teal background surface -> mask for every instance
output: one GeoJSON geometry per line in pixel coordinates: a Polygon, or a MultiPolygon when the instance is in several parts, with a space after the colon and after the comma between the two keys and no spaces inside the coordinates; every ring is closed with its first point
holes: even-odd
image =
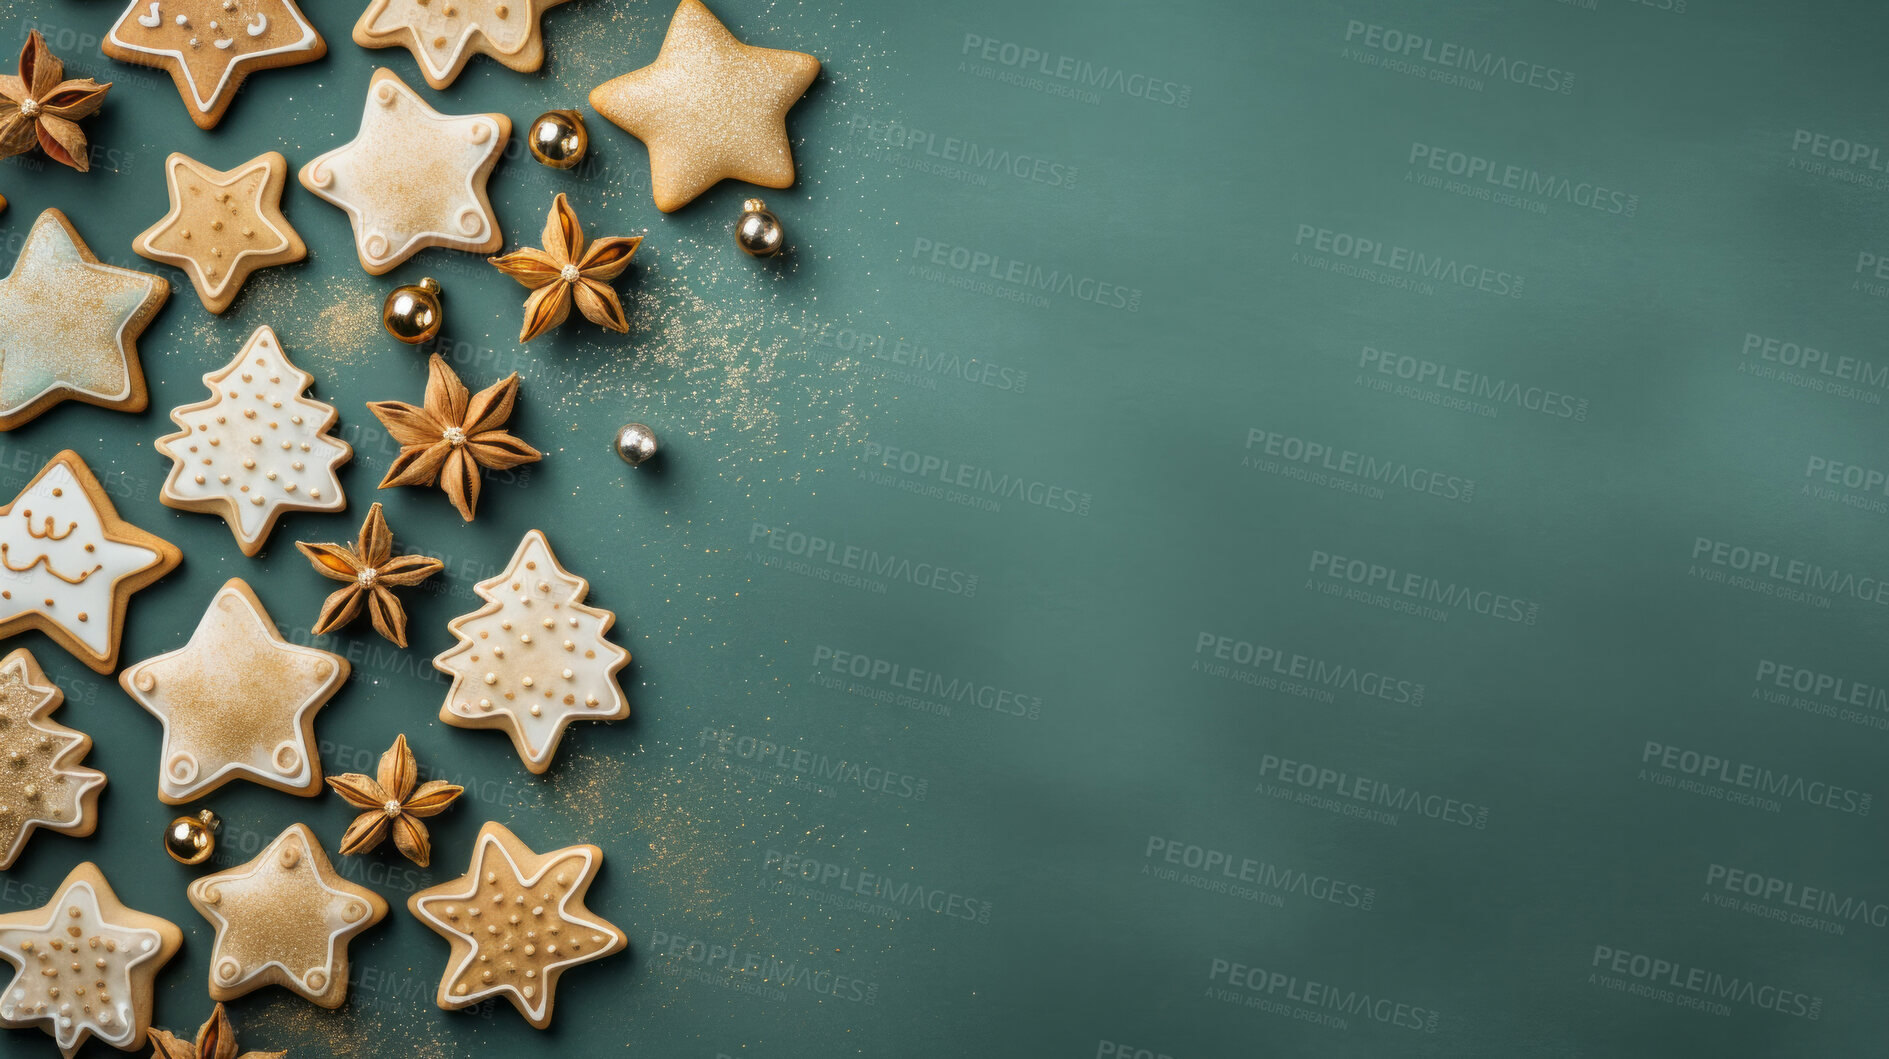
{"type": "MultiPolygon", "coordinates": [[[[817,54],[824,74],[790,116],[801,182],[765,195],[794,246],[772,263],[741,257],[727,233],[749,188],[728,183],[669,217],[653,209],[643,146],[591,112],[592,161],[559,174],[523,154],[526,123],[655,58],[671,9],[638,0],[576,0],[546,14],[547,66],[527,76],[477,57],[448,91],[425,89],[410,53],[352,45],[359,2],[306,4],[331,51],[320,63],[255,75],[216,131],[194,128],[165,73],[104,60],[96,43],[122,8],[109,0],[0,0],[6,47],[38,25],[75,75],[117,84],[88,130],[105,161],[85,176],[17,158],[0,169],[6,266],[41,209],[62,208],[101,258],[170,276],[173,296],[140,344],[152,406],[137,416],[66,404],[0,439],[0,495],[9,496],[62,447],[79,450],[132,521],[180,545],[184,565],[130,604],[124,662],[178,647],[227,577],[251,581],[286,635],[347,654],[355,675],[316,721],[326,772],[367,771],[397,732],[468,796],[434,823],[435,866],[417,871],[388,850],[341,862],[397,908],[355,944],[351,1003],[331,1013],[275,990],[230,1005],[245,1047],[321,1055],[887,1056],[1850,1056],[1882,1050],[1889,859],[1875,802],[1889,748],[1884,475],[1889,158],[1878,5],[1687,0],[1485,3],[777,3],[719,0],[712,7],[745,42],[817,54]],[[223,168],[275,148],[296,167],[354,136],[371,71],[390,66],[443,112],[504,111],[516,131],[490,187],[508,246],[535,245],[553,194],[566,191],[591,234],[648,234],[621,286],[633,329],[622,339],[575,319],[525,350],[514,342],[523,290],[473,255],[433,250],[378,279],[360,271],[344,215],[292,183],[284,203],[311,259],[258,274],[222,318],[130,242],[167,209],[160,161],[173,149],[223,168]],[[534,526],[618,619],[632,719],[575,728],[546,777],[529,775],[501,736],[440,726],[446,626],[534,526]],[[159,506],[168,417],[264,323],[342,415],[349,512],[285,517],[260,558],[244,559],[221,520],[159,506]],[[551,1030],[534,1032],[508,1007],[448,1014],[431,1002],[447,947],[401,907],[411,891],[457,875],[485,819],[541,850],[588,840],[606,851],[591,907],[629,932],[631,951],[564,976],[551,1030]],[[378,328],[385,292],[429,274],[446,287],[446,352],[472,387],[521,373],[516,431],[548,454],[525,472],[490,477],[476,523],[463,525],[436,490],[373,491],[394,452],[364,401],[420,398],[426,362],[378,328]],[[408,593],[413,647],[307,631],[327,588],[289,543],[350,538],[373,497],[406,545],[447,561],[436,591],[408,593]],[[608,449],[616,425],[647,421],[666,446],[662,465],[630,471],[608,449]]],[[[184,926],[187,944],[159,981],[158,1024],[183,1032],[205,1018],[210,933],[158,843],[157,722],[38,634],[20,637],[62,687],[110,782],[93,838],[38,835],[0,883],[0,906],[34,907],[79,859],[97,860],[128,902],[184,926]]],[[[211,795],[231,865],[298,820],[336,845],[348,807],[237,784],[211,795]]],[[[5,1055],[53,1055],[50,1039],[27,1030],[0,1037],[5,1055]]]]}

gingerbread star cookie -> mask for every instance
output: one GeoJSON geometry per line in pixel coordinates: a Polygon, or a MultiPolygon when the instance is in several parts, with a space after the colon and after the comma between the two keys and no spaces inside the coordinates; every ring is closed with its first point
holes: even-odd
{"type": "Polygon", "coordinates": [[[429,85],[437,90],[449,86],[475,52],[485,54],[520,72],[535,72],[543,64],[544,52],[540,15],[564,0],[373,0],[354,27],[353,40],[366,48],[406,47],[414,54],[429,85]]]}
{"type": "Polygon", "coordinates": [[[645,143],[649,151],[654,201],[662,212],[675,211],[723,179],[735,179],[772,188],[786,188],[794,183],[795,171],[785,124],[786,113],[810,86],[820,70],[819,59],[801,52],[754,47],[738,41],[699,0],[681,0],[655,63],[601,84],[588,97],[592,108],[645,143]]]}
{"type": "Polygon", "coordinates": [[[210,959],[209,992],[212,999],[223,1003],[268,985],[279,985],[324,1008],[337,1008],[345,1001],[349,979],[348,942],[383,919],[390,907],[377,893],[339,877],[311,829],[300,823],[290,826],[248,863],[195,880],[186,890],[189,901],[215,928],[216,935],[210,959]]]}
{"type": "Polygon", "coordinates": [[[171,206],[168,215],[136,238],[132,248],[142,256],[184,269],[208,311],[219,315],[228,308],[247,279],[257,269],[301,261],[307,257],[306,246],[281,212],[280,201],[287,179],[287,161],[279,152],[270,151],[230,171],[219,171],[177,152],[166,158],[165,171],[171,206]]]}
{"type": "Polygon", "coordinates": [[[95,476],[77,454],[69,450],[58,453],[0,514],[0,640],[27,629],[39,629],[98,673],[110,673],[116,666],[124,615],[130,595],[161,578],[181,562],[181,552],[168,542],[121,519],[95,476]]]}
{"type": "Polygon", "coordinates": [[[49,208],[34,222],[12,272],[0,284],[0,430],[12,430],[56,403],[69,399],[129,412],[143,411],[148,395],[136,351],[136,340],[168,297],[170,283],[159,276],[101,264],[61,211],[49,208]]]}
{"type": "Polygon", "coordinates": [[[314,716],[349,676],[350,664],[339,654],[286,642],[247,583],[231,578],[217,593],[186,646],[125,668],[119,684],[138,704],[162,721],[164,733],[159,772],[159,800],[172,805],[188,803],[238,778],[298,795],[311,796],[321,791],[321,771],[312,729],[314,716]]]}
{"type": "Polygon", "coordinates": [[[617,953],[629,944],[623,932],[585,907],[584,897],[602,862],[602,851],[594,845],[574,845],[540,855],[533,852],[503,825],[488,821],[478,835],[468,871],[463,877],[414,894],[408,901],[409,912],[451,943],[451,954],[435,998],[441,1009],[459,1010],[494,996],[504,996],[535,1028],[544,1029],[551,1021],[556,983],[563,970],[617,953]]]}
{"type": "Polygon", "coordinates": [[[41,828],[79,837],[91,835],[97,824],[97,798],[107,779],[103,773],[79,765],[91,747],[90,737],[49,720],[64,700],[63,692],[47,678],[30,652],[19,648],[0,660],[0,871],[12,866],[33,830],[41,828]]]}
{"type": "Polygon", "coordinates": [[[362,267],[373,276],[383,274],[424,248],[435,246],[489,254],[504,241],[487,195],[487,181],[504,150],[512,125],[504,114],[443,115],[432,108],[389,69],[377,69],[371,81],[361,126],[354,140],[313,160],[299,171],[302,185],[350,215],[362,267]]]}
{"type": "Polygon", "coordinates": [[[182,931],[172,922],[125,907],[94,863],[85,862],[72,869],[49,903],[37,909],[0,914],[0,957],[17,969],[13,980],[0,995],[0,1026],[23,1028],[38,1025],[54,1037],[57,1047],[70,1059],[90,1036],[123,1051],[142,1048],[151,1024],[154,977],[182,945],[182,931]]]}
{"type": "Polygon", "coordinates": [[[195,124],[207,130],[219,122],[250,72],[312,62],[326,54],[326,43],[291,0],[132,0],[100,46],[107,56],[130,63],[163,68],[170,73],[195,124]]]}
{"type": "Polygon", "coordinates": [[[611,612],[584,604],[589,582],[566,571],[558,562],[541,530],[527,532],[505,571],[474,586],[486,605],[447,624],[460,643],[436,657],[435,667],[455,677],[439,716],[445,723],[464,728],[499,728],[509,735],[528,770],[544,774],[568,726],[575,720],[611,721],[626,718],[631,710],[615,675],[631,660],[628,651],[604,639],[615,620],[611,612]]]}
{"type": "Polygon", "coordinates": [[[219,514],[228,522],[244,555],[256,556],[281,514],[291,511],[337,512],[346,504],[335,470],[352,457],[352,447],[329,432],[338,417],[334,407],[303,395],[314,379],[289,361],[271,327],[259,326],[228,366],[202,376],[213,397],[174,409],[170,417],[182,430],[156,440],[156,450],[175,461],[160,493],[161,503],[177,509],[219,514]]]}

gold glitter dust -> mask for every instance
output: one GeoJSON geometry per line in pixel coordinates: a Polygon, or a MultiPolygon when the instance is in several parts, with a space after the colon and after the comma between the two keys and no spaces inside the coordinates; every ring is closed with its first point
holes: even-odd
{"type": "MultiPolygon", "coordinates": [[[[205,363],[224,363],[255,328],[247,322],[268,323],[279,335],[292,360],[306,368],[312,363],[360,365],[386,348],[380,330],[380,308],[385,296],[385,285],[366,275],[353,273],[317,278],[299,267],[259,271],[247,284],[236,305],[245,325],[232,327],[227,320],[212,317],[193,328],[193,348],[205,351],[205,363]]],[[[327,373],[316,371],[317,378],[327,377],[327,373]]]]}

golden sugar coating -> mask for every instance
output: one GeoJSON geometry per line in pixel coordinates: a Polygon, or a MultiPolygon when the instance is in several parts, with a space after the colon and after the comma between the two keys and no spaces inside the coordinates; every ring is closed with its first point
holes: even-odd
{"type": "Polygon", "coordinates": [[[77,765],[91,747],[90,737],[48,719],[64,700],[63,692],[50,682],[27,649],[18,649],[0,661],[0,869],[11,868],[33,830],[40,828],[76,836],[91,835],[97,823],[97,798],[107,779],[103,773],[77,765]]]}

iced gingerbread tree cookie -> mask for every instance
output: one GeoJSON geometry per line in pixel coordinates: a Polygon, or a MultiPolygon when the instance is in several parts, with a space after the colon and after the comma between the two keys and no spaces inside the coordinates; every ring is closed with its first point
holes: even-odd
{"type": "Polygon", "coordinates": [[[460,643],[435,658],[435,667],[455,677],[439,716],[445,723],[464,728],[497,728],[507,732],[529,771],[544,774],[568,726],[575,720],[613,721],[628,717],[630,709],[616,675],[630,660],[629,652],[604,639],[615,619],[611,612],[584,604],[589,582],[566,571],[558,562],[541,530],[527,532],[505,571],[474,586],[487,605],[448,624],[460,643]]]}
{"type": "Polygon", "coordinates": [[[0,958],[13,965],[16,974],[0,995],[0,1025],[10,1028],[43,1027],[68,1059],[92,1036],[122,1051],[142,1048],[151,1027],[154,977],[182,945],[182,931],[172,922],[125,907],[94,863],[75,866],[47,904],[37,909],[0,914],[0,958]]]}
{"type": "Polygon", "coordinates": [[[228,366],[202,377],[212,397],[174,410],[171,417],[181,431],[158,439],[155,448],[175,461],[159,496],[162,503],[172,508],[218,514],[228,522],[244,555],[257,555],[280,515],[290,511],[336,512],[345,509],[345,500],[335,470],[352,457],[351,446],[329,433],[338,416],[334,407],[303,395],[314,379],[288,360],[274,332],[266,325],[259,327],[228,366]]]}
{"type": "Polygon", "coordinates": [[[0,870],[11,868],[34,829],[44,829],[81,837],[92,834],[97,824],[97,798],[106,782],[104,773],[78,765],[92,746],[90,737],[49,719],[64,701],[64,693],[47,678],[29,651],[19,648],[0,660],[0,870]]]}

